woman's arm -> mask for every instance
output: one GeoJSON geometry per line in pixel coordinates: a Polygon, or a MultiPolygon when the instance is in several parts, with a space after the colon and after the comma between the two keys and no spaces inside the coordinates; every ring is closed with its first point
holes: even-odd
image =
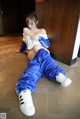
{"type": "Polygon", "coordinates": [[[47,36],[46,30],[42,28],[43,29],[39,29],[35,32],[36,31],[32,32],[29,28],[24,28],[23,31],[23,36],[25,37],[27,34],[32,40],[39,39],[39,37],[42,33],[42,35],[46,35],[47,36]]]}
{"type": "Polygon", "coordinates": [[[39,38],[39,34],[37,34],[33,33],[30,29],[26,28],[24,28],[23,31],[23,35],[25,38],[27,34],[32,40],[34,40],[39,38]]]}
{"type": "Polygon", "coordinates": [[[33,34],[30,29],[26,28],[23,28],[23,36],[27,35],[31,37],[33,34]]]}

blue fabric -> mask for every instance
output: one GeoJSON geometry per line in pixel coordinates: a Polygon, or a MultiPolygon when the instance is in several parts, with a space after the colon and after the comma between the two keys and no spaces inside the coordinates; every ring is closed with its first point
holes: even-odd
{"type": "Polygon", "coordinates": [[[21,47],[19,51],[22,52],[26,49],[26,44],[22,41],[21,47]]]}
{"type": "Polygon", "coordinates": [[[40,35],[39,40],[43,47],[44,45],[45,48],[49,48],[50,47],[50,43],[49,39],[45,39],[45,38],[41,36],[40,35]]]}
{"type": "Polygon", "coordinates": [[[59,73],[61,73],[65,75],[66,75],[65,71],[58,65],[57,65],[55,61],[46,50],[42,49],[40,49],[36,54],[34,58],[30,61],[29,60],[28,66],[24,71],[24,72],[23,76],[21,76],[17,83],[16,88],[16,92],[19,93],[23,90],[28,89],[32,91],[30,92],[34,92],[36,88],[36,84],[39,79],[44,76],[48,77],[50,80],[54,80],[56,79],[56,75],[59,73]]]}
{"type": "MultiPolygon", "coordinates": [[[[48,48],[50,47],[50,43],[49,40],[44,38],[40,36],[39,39],[39,41],[43,47],[48,48]]],[[[22,52],[27,48],[26,43],[22,41],[21,47],[19,51],[22,52]]]]}

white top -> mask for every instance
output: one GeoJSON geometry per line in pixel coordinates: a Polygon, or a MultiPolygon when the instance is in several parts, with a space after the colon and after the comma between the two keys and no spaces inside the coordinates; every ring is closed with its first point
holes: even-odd
{"type": "MultiPolygon", "coordinates": [[[[26,44],[27,46],[27,50],[31,50],[34,46],[34,45],[38,45],[36,44],[41,45],[41,42],[40,44],[39,39],[32,40],[27,34],[26,38],[23,38],[23,40],[26,44]]],[[[48,38],[46,34],[40,34],[40,36],[46,39],[48,38]]]]}

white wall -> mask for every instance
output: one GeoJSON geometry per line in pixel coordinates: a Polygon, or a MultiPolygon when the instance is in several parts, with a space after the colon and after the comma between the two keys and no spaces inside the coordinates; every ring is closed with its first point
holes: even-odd
{"type": "Polygon", "coordinates": [[[80,16],[79,18],[78,27],[76,36],[74,48],[72,58],[73,59],[77,58],[79,48],[80,42],[80,16]]]}

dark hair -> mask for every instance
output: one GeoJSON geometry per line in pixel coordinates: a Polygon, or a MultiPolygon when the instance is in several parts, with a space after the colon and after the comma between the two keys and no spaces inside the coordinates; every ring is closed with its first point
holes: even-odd
{"type": "Polygon", "coordinates": [[[33,20],[36,24],[36,21],[38,21],[38,18],[36,14],[34,13],[29,13],[26,17],[26,23],[28,24],[29,23],[29,19],[33,20]]]}

